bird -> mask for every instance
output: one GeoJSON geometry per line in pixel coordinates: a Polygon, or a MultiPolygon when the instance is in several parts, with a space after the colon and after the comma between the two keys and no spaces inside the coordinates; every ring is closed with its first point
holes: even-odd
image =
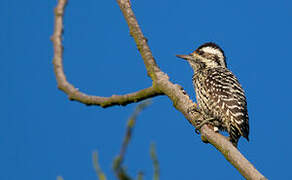
{"type": "Polygon", "coordinates": [[[247,103],[245,93],[236,76],[227,68],[226,59],[224,52],[218,45],[213,42],[207,42],[198,47],[197,49],[188,55],[176,55],[177,57],[188,61],[194,72],[192,79],[196,95],[196,97],[199,109],[207,118],[199,123],[197,128],[201,128],[205,124],[209,124],[213,125],[215,131],[227,131],[229,135],[229,141],[236,147],[241,136],[245,138],[249,141],[249,118],[247,108],[247,103]]]}

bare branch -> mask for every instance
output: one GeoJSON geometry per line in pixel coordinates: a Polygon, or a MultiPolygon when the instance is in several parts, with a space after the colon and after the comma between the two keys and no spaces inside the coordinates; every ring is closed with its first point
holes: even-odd
{"type": "MultiPolygon", "coordinates": [[[[136,43],[137,47],[141,54],[148,73],[152,79],[154,84],[158,88],[169,97],[173,102],[175,107],[180,111],[186,116],[188,116],[187,109],[192,106],[194,106],[194,104],[190,99],[188,95],[184,92],[181,86],[176,85],[169,81],[168,75],[161,71],[157,64],[147,43],[147,41],[142,32],[135,17],[134,13],[131,8],[130,0],[117,0],[117,1],[130,29],[130,33],[134,39],[136,43]]],[[[195,124],[188,118],[191,124],[195,124]]],[[[200,117],[200,114],[197,114],[197,117],[200,117]]]]}
{"type": "Polygon", "coordinates": [[[92,96],[81,92],[71,84],[67,80],[63,68],[63,48],[62,43],[63,25],[63,21],[64,9],[68,0],[60,0],[55,10],[55,24],[54,33],[51,39],[53,43],[54,47],[54,57],[53,61],[54,69],[58,86],[59,89],[63,91],[68,95],[70,100],[78,101],[87,105],[96,105],[104,107],[107,107],[115,105],[126,105],[130,103],[142,101],[142,100],[164,94],[158,89],[153,87],[153,86],[136,92],[123,95],[114,95],[110,97],[106,97],[92,96]]]}
{"type": "Polygon", "coordinates": [[[98,152],[96,151],[92,153],[94,154],[92,156],[93,164],[93,165],[96,172],[97,176],[99,180],[106,180],[106,176],[105,175],[101,169],[98,161],[98,152]]]}
{"type": "Polygon", "coordinates": [[[126,131],[122,145],[119,156],[122,164],[122,160],[123,161],[125,154],[126,150],[132,136],[133,129],[136,123],[137,118],[138,116],[141,112],[142,111],[151,104],[151,101],[148,100],[148,101],[143,102],[137,106],[134,112],[129,119],[127,124],[127,128],[126,131]]]}
{"type": "MultiPolygon", "coordinates": [[[[64,8],[66,4],[67,0],[60,0],[55,10],[55,26],[54,35],[51,37],[54,45],[54,59],[53,61],[58,87],[66,93],[71,100],[76,100],[85,104],[92,105],[98,105],[104,107],[115,105],[125,105],[129,103],[140,101],[147,98],[165,94],[172,100],[175,108],[179,110],[194,127],[196,126],[196,120],[203,118],[199,112],[199,111],[192,113],[188,113],[188,109],[193,106],[197,107],[181,87],[169,81],[169,77],[165,73],[160,70],[155,61],[145,38],[139,26],[131,7],[129,0],[117,0],[121,10],[129,26],[130,32],[136,43],[137,47],[141,54],[149,76],[150,76],[153,81],[153,86],[149,88],[134,93],[106,98],[107,97],[89,96],[83,93],[82,93],[67,81],[63,69],[62,59],[63,49],[61,39],[63,28],[63,18],[64,8]]],[[[266,179],[263,175],[258,172],[248,160],[223,136],[215,132],[205,124],[200,131],[202,135],[202,141],[210,143],[217,148],[234,167],[238,169],[241,174],[247,179],[266,179]]]]}
{"type": "MultiPolygon", "coordinates": [[[[154,84],[165,94],[173,101],[175,108],[184,114],[184,115],[193,126],[196,126],[196,120],[202,118],[199,112],[192,113],[188,113],[188,109],[192,106],[196,106],[190,99],[188,95],[184,92],[180,86],[174,84],[169,81],[169,77],[159,69],[153,57],[150,49],[145,38],[140,29],[137,21],[131,8],[129,0],[117,0],[129,27],[131,34],[135,40],[137,47],[141,54],[148,73],[152,79],[154,84]]],[[[263,175],[259,173],[249,161],[228,141],[227,141],[225,137],[217,133],[212,130],[205,124],[200,131],[202,134],[202,138],[205,142],[209,142],[219,150],[231,164],[237,168],[242,175],[247,179],[266,179],[263,175]],[[235,162],[242,159],[243,163],[235,162]]]]}
{"type": "Polygon", "coordinates": [[[138,171],[137,180],[143,180],[143,176],[144,176],[143,172],[140,171],[139,173],[138,171]]]}
{"type": "Polygon", "coordinates": [[[155,72],[159,72],[161,71],[158,67],[155,61],[151,51],[147,43],[147,39],[143,34],[139,26],[133,11],[132,11],[131,7],[130,0],[117,0],[117,4],[118,3],[123,14],[127,22],[128,26],[129,27],[131,36],[133,37],[136,43],[136,45],[144,61],[148,74],[154,82],[156,80],[156,76],[155,72]]]}
{"type": "Polygon", "coordinates": [[[238,149],[233,146],[227,139],[227,138],[222,135],[218,133],[214,135],[213,131],[205,126],[204,126],[201,131],[202,133],[202,137],[208,139],[209,142],[217,148],[232,165],[247,179],[258,180],[262,180],[267,179],[262,175],[261,175],[259,171],[238,151],[238,149]]]}
{"type": "MultiPolygon", "coordinates": [[[[135,126],[138,115],[148,106],[152,103],[151,102],[150,100],[143,102],[137,106],[135,110],[129,119],[127,123],[126,131],[121,148],[120,153],[116,159],[115,159],[113,164],[113,168],[118,178],[122,180],[129,179],[131,179],[127,174],[122,166],[122,165],[125,155],[128,145],[131,139],[134,126],[135,126]]],[[[141,176],[140,177],[141,179],[141,176]]]]}
{"type": "Polygon", "coordinates": [[[151,144],[150,151],[150,155],[153,162],[154,173],[153,176],[153,180],[159,180],[160,178],[160,171],[158,159],[156,153],[156,149],[154,144],[151,144]]]}

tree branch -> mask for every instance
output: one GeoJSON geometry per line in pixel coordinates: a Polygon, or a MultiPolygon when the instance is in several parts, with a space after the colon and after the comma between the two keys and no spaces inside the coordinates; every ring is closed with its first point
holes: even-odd
{"type": "MultiPolygon", "coordinates": [[[[165,94],[171,99],[175,108],[180,111],[193,126],[196,127],[196,121],[202,118],[202,117],[198,110],[192,113],[187,112],[190,107],[196,107],[196,106],[185,92],[182,87],[169,81],[169,76],[160,70],[155,61],[147,42],[147,40],[144,36],[139,26],[131,7],[129,0],[117,0],[117,1],[130,29],[130,33],[135,41],[138,49],[142,57],[147,70],[147,72],[153,81],[153,86],[149,88],[130,94],[118,96],[113,96],[108,98],[95,96],[89,96],[81,92],[68,82],[67,81],[63,69],[62,61],[63,47],[61,42],[61,38],[63,29],[63,18],[64,8],[66,4],[66,0],[60,0],[55,10],[55,26],[54,35],[51,37],[54,45],[54,59],[53,61],[58,87],[66,93],[71,100],[76,100],[85,104],[92,105],[98,105],[104,107],[115,105],[125,105],[133,102],[140,101],[147,98],[165,94]]],[[[215,132],[205,124],[200,130],[203,142],[208,142],[215,146],[236,169],[247,179],[266,179],[263,175],[258,172],[254,167],[225,137],[215,132]]]]}
{"type": "Polygon", "coordinates": [[[141,55],[147,70],[148,74],[148,76],[150,76],[152,80],[156,80],[156,76],[155,72],[159,72],[161,71],[158,67],[155,61],[151,51],[147,43],[147,39],[143,34],[139,26],[135,16],[131,8],[130,0],[117,0],[117,4],[118,3],[123,14],[128,24],[128,26],[130,30],[130,34],[134,39],[137,47],[141,55]]]}
{"type": "Polygon", "coordinates": [[[127,124],[126,131],[123,141],[120,151],[119,155],[116,157],[113,163],[113,168],[116,175],[120,180],[129,180],[131,179],[129,175],[127,174],[125,170],[122,166],[127,148],[132,137],[133,129],[136,123],[137,118],[138,116],[141,112],[142,111],[151,104],[151,100],[143,102],[142,103],[138,105],[133,113],[128,120],[127,124]]]}
{"type": "Polygon", "coordinates": [[[239,150],[232,145],[231,145],[230,141],[226,140],[228,139],[222,135],[216,132],[214,136],[214,131],[207,127],[208,126],[203,126],[201,131],[202,133],[202,137],[207,139],[211,144],[217,148],[232,165],[247,179],[258,180],[262,180],[267,179],[262,175],[261,175],[259,171],[238,151],[239,150]]]}
{"type": "Polygon", "coordinates": [[[104,173],[100,167],[98,160],[99,156],[98,158],[98,152],[96,151],[94,151],[92,156],[93,166],[96,172],[96,174],[99,180],[105,180],[107,179],[104,173]]]}
{"type": "Polygon", "coordinates": [[[159,180],[160,178],[160,172],[159,163],[156,153],[156,149],[155,144],[151,144],[150,151],[150,155],[153,162],[154,173],[153,176],[153,180],[159,180]]]}
{"type": "MultiPolygon", "coordinates": [[[[173,101],[174,105],[178,110],[184,114],[184,115],[193,126],[196,126],[196,120],[201,118],[200,112],[188,113],[188,109],[192,106],[196,105],[191,101],[189,97],[181,87],[170,82],[168,76],[159,69],[153,57],[150,49],[145,38],[140,29],[137,21],[131,8],[129,0],[117,0],[129,27],[131,34],[135,40],[137,47],[141,54],[148,73],[152,79],[154,84],[173,101]]],[[[234,167],[238,169],[241,174],[247,179],[266,179],[263,175],[259,173],[249,161],[223,136],[217,133],[212,130],[205,124],[200,131],[202,135],[202,141],[210,143],[217,148],[234,167]]]]}
{"type": "Polygon", "coordinates": [[[70,100],[75,100],[87,105],[97,105],[103,107],[107,107],[115,105],[126,105],[130,103],[142,101],[142,100],[164,94],[161,91],[153,86],[136,92],[123,95],[114,95],[110,97],[106,97],[92,96],[81,92],[71,84],[67,80],[63,68],[63,48],[62,44],[63,22],[64,9],[68,0],[60,0],[55,10],[55,24],[54,33],[51,39],[53,43],[54,49],[54,56],[53,61],[54,69],[58,86],[59,89],[65,92],[68,96],[70,100]]]}

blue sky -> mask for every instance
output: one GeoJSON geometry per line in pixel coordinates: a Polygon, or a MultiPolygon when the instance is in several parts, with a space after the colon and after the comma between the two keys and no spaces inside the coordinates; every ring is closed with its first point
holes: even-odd
{"type": "MultiPolygon", "coordinates": [[[[64,93],[57,89],[52,64],[53,50],[50,40],[53,30],[53,11],[56,1],[17,1],[1,0],[0,5],[0,18],[1,22],[0,41],[0,91],[2,95],[0,129],[0,179],[7,180],[30,179],[50,180],[61,174],[65,180],[97,179],[92,165],[91,156],[94,149],[99,151],[101,166],[110,180],[114,178],[111,168],[113,158],[118,154],[124,132],[127,119],[135,109],[135,104],[124,107],[113,107],[105,109],[69,101],[64,93]]],[[[172,82],[182,85],[194,100],[195,96],[191,81],[192,71],[187,63],[176,58],[175,54],[189,53],[204,42],[212,41],[218,43],[225,51],[229,68],[237,75],[246,92],[250,119],[250,143],[241,138],[239,145],[241,152],[254,164],[257,169],[270,179],[291,179],[291,129],[292,123],[291,96],[292,85],[291,80],[292,2],[287,0],[271,1],[202,1],[147,0],[149,1],[133,1],[132,6],[143,32],[148,39],[149,45],[160,68],[169,75],[172,82]]],[[[108,96],[115,94],[132,92],[150,86],[152,81],[147,77],[144,65],[117,4],[114,0],[95,0],[79,1],[70,0],[66,10],[64,38],[64,67],[68,80],[82,91],[93,95],[108,96]]],[[[165,96],[153,98],[153,104],[140,115],[134,132],[134,136],[129,147],[125,163],[131,175],[135,175],[140,169],[145,173],[145,179],[152,179],[152,167],[149,152],[151,142],[155,142],[161,169],[161,179],[243,179],[239,173],[229,164],[219,152],[209,145],[202,143],[192,127],[179,111],[174,109],[170,100],[165,96]]]]}

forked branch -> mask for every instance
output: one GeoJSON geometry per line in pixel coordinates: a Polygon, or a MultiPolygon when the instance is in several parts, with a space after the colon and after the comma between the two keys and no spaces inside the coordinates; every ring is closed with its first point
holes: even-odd
{"type": "Polygon", "coordinates": [[[142,100],[164,94],[160,90],[152,86],[148,88],[140,90],[139,91],[123,95],[113,95],[110,97],[91,96],[79,91],[79,89],[75,88],[72,84],[67,81],[63,68],[63,48],[62,44],[63,22],[63,18],[64,10],[67,0],[60,0],[55,10],[55,24],[54,33],[51,39],[53,43],[54,47],[54,56],[53,61],[54,69],[58,86],[59,89],[65,92],[68,96],[70,100],[75,100],[87,105],[98,105],[103,107],[107,107],[115,105],[126,105],[130,103],[142,101],[142,100]]]}
{"type": "MultiPolygon", "coordinates": [[[[137,92],[124,95],[108,97],[89,96],[81,92],[67,81],[63,69],[62,59],[63,53],[62,39],[63,25],[63,16],[64,10],[67,0],[60,0],[55,10],[55,27],[52,39],[54,46],[54,59],[53,61],[58,87],[68,95],[71,100],[76,100],[82,103],[90,105],[98,105],[104,107],[115,105],[125,105],[130,103],[140,101],[152,97],[164,94],[168,96],[173,103],[175,108],[180,111],[193,126],[196,127],[196,120],[202,118],[199,112],[189,113],[188,108],[196,106],[182,88],[182,87],[169,81],[168,75],[161,71],[157,65],[145,38],[139,26],[131,7],[130,0],[117,0],[117,1],[130,29],[130,33],[134,39],[145,64],[147,71],[153,82],[153,86],[137,92]]],[[[200,130],[203,142],[208,142],[218,149],[231,164],[247,179],[266,179],[226,138],[220,134],[215,132],[206,125],[204,125],[200,130]]]]}

